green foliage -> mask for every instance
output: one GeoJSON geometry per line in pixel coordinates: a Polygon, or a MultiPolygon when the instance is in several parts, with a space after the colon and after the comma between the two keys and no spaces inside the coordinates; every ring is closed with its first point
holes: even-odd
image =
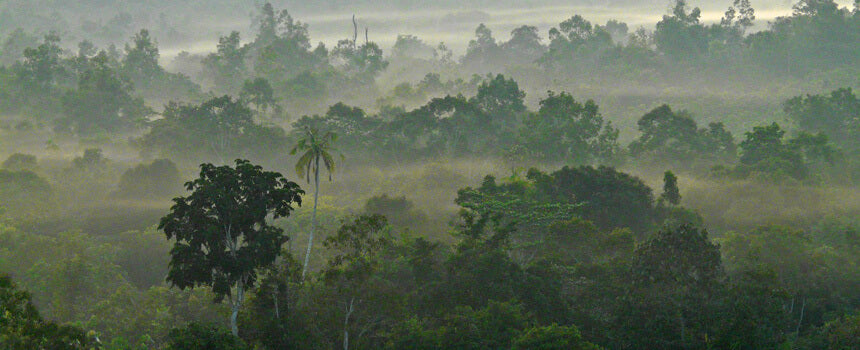
{"type": "MultiPolygon", "coordinates": [[[[349,38],[331,49],[311,45],[308,26],[269,4],[260,4],[253,41],[243,44],[238,31],[222,37],[212,55],[181,54],[175,66],[224,97],[205,96],[189,78],[162,68],[156,35],[171,43],[198,40],[174,29],[172,13],[155,18],[145,14],[160,1],[135,4],[133,17],[127,4],[83,14],[80,27],[61,19],[102,3],[0,0],[0,23],[34,25],[26,30],[45,33],[52,27],[83,40],[74,53],[53,33],[40,40],[19,29],[0,45],[0,130],[8,153],[49,145],[48,156],[12,155],[0,171],[0,206],[0,270],[10,271],[33,295],[32,301],[1,278],[0,347],[62,349],[67,339],[84,339],[80,328],[53,325],[37,316],[33,304],[49,319],[92,329],[106,349],[193,348],[317,348],[466,349],[583,348],[642,348],[811,349],[856,347],[860,249],[852,173],[857,166],[857,99],[850,88],[792,98],[776,109],[777,102],[800,92],[855,86],[859,14],[828,0],[800,0],[793,12],[750,34],[756,15],[748,0],[735,0],[719,23],[707,24],[699,9],[677,0],[652,32],[612,20],[601,26],[576,14],[550,30],[546,45],[536,26],[516,26],[507,42],[496,39],[488,26],[481,24],[459,63],[442,43],[435,50],[414,36],[400,36],[389,58],[374,42],[349,38]],[[334,133],[339,147],[354,160],[326,198],[318,231],[315,207],[272,226],[272,220],[290,214],[301,193],[297,185],[244,162],[234,168],[204,165],[201,178],[186,185],[196,193],[177,200],[161,227],[178,241],[165,241],[151,225],[188,162],[253,157],[280,164],[290,140],[300,140],[298,174],[319,186],[318,171],[334,171],[334,133]],[[619,163],[628,155],[629,169],[648,181],[660,182],[654,169],[677,169],[684,178],[684,201],[706,215],[682,207],[678,178],[667,171],[659,198],[641,179],[609,167],[566,168],[474,183],[476,168],[565,164],[619,163]],[[322,270],[307,269],[284,249],[285,231],[300,238],[308,229],[324,238],[326,248],[313,253],[314,262],[327,262],[322,270]],[[697,113],[660,106],[638,119],[639,135],[616,129],[604,117],[630,121],[659,98],[697,113]],[[127,134],[146,134],[134,142],[146,159],[167,155],[178,163],[127,164],[127,134]],[[712,244],[702,226],[705,221],[724,229],[787,221],[793,225],[715,233],[721,245],[712,244]],[[550,93],[530,112],[525,93],[563,88],[602,103],[576,101],[571,93],[550,93]],[[267,122],[286,122],[289,112],[321,111],[327,113],[298,119],[289,134],[267,122]],[[69,163],[59,149],[79,142],[89,148],[69,163]],[[97,49],[94,43],[115,42],[134,34],[125,50],[97,49]],[[738,152],[731,132],[767,121],[747,132],[738,152]],[[157,120],[147,104],[174,100],[157,120]],[[704,179],[701,171],[718,163],[725,177],[704,179]],[[454,165],[414,169],[415,162],[429,159],[454,165]],[[767,124],[786,116],[796,129],[767,124]],[[451,204],[448,190],[467,185],[451,204]],[[130,32],[147,21],[156,31],[130,32]],[[349,212],[367,214],[343,220],[338,230],[336,222],[349,212]],[[187,290],[171,289],[163,284],[165,274],[176,285],[187,290]],[[227,335],[225,313],[231,313],[232,336],[227,335]],[[210,302],[230,298],[232,309],[210,302]],[[395,235],[404,226],[420,233],[395,235]],[[44,8],[56,9],[56,15],[39,15],[44,8]],[[667,229],[648,237],[661,222],[667,229]],[[622,151],[618,140],[634,141],[622,151]],[[238,312],[247,293],[249,307],[238,312]]],[[[171,12],[209,14],[195,5],[175,3],[171,12]]],[[[448,0],[435,3],[402,2],[393,6],[446,6],[448,0]]],[[[207,4],[217,12],[242,7],[207,4]]]]}
{"type": "Polygon", "coordinates": [[[167,159],[158,159],[149,164],[140,164],[124,172],[120,178],[116,195],[121,198],[137,198],[162,199],[178,193],[181,189],[181,181],[179,171],[174,163],[167,159]]]}
{"type": "Polygon", "coordinates": [[[443,321],[445,326],[441,329],[440,340],[441,348],[476,349],[489,349],[510,348],[517,334],[528,325],[522,306],[516,304],[490,301],[485,308],[473,309],[469,307],[463,307],[455,308],[443,321]]]}
{"type": "Polygon", "coordinates": [[[35,47],[39,45],[37,36],[28,33],[21,28],[15,28],[2,43],[0,47],[0,65],[10,66],[24,57],[24,51],[28,48],[35,47]]]}
{"type": "Polygon", "coordinates": [[[680,191],[678,187],[677,181],[677,177],[670,171],[665,171],[663,179],[664,184],[663,187],[663,193],[660,195],[659,202],[663,203],[667,203],[670,205],[676,205],[680,204],[681,198],[680,191]]]}
{"type": "Polygon", "coordinates": [[[126,44],[125,49],[125,58],[122,63],[123,70],[135,81],[146,81],[162,75],[164,72],[158,63],[159,55],[159,50],[148,30],[143,29],[133,36],[131,44],[126,44]]]}
{"type": "Polygon", "coordinates": [[[688,11],[686,0],[677,0],[674,4],[671,15],[664,15],[662,20],[657,23],[656,29],[654,35],[654,40],[659,50],[677,60],[689,59],[690,58],[695,59],[707,52],[708,46],[707,30],[700,22],[701,14],[701,10],[697,7],[688,11]]]}
{"type": "Polygon", "coordinates": [[[768,126],[754,127],[752,132],[745,133],[745,140],[739,144],[742,150],[739,166],[733,171],[744,178],[754,172],[768,174],[778,179],[782,177],[790,177],[800,180],[808,178],[810,174],[821,173],[824,165],[833,164],[839,157],[839,152],[830,144],[827,135],[802,132],[793,138],[786,141],[783,140],[785,132],[775,122],[768,126]]]}
{"type": "Polygon", "coordinates": [[[116,264],[124,271],[125,280],[142,290],[162,285],[167,274],[168,259],[171,246],[169,241],[164,240],[162,234],[153,228],[140,231],[132,231],[116,234],[111,240],[111,244],[117,247],[117,251],[114,255],[116,264]]]}
{"type": "Polygon", "coordinates": [[[594,161],[611,159],[617,152],[618,148],[617,141],[618,133],[609,123],[605,123],[595,102],[591,100],[587,101],[584,105],[574,100],[572,96],[563,92],[558,95],[550,91],[547,98],[540,101],[541,106],[537,114],[529,114],[523,123],[521,134],[524,146],[528,151],[543,160],[571,162],[575,164],[588,163],[594,161]]]}
{"type": "Polygon", "coordinates": [[[36,156],[28,154],[16,153],[9,156],[2,164],[2,168],[8,170],[13,171],[30,170],[34,170],[38,167],[37,160],[36,156]]]}
{"type": "Polygon", "coordinates": [[[732,135],[724,127],[722,123],[711,123],[707,129],[700,129],[687,111],[674,112],[668,105],[662,105],[641,117],[637,123],[641,135],[629,145],[630,155],[641,160],[647,160],[687,167],[691,166],[691,158],[707,163],[733,161],[736,156],[736,149],[732,135]]]}
{"type": "Polygon", "coordinates": [[[492,63],[499,52],[498,44],[492,34],[492,32],[485,24],[481,23],[475,30],[475,39],[470,41],[465,54],[462,60],[465,65],[480,66],[485,66],[492,63]]]}
{"type": "Polygon", "coordinates": [[[709,241],[707,231],[683,225],[678,227],[664,229],[636,248],[631,267],[632,288],[626,297],[616,329],[624,334],[618,346],[638,348],[706,348],[712,341],[708,335],[714,333],[722,281],[725,277],[721,261],[719,246],[709,241]]]}
{"type": "Polygon", "coordinates": [[[304,192],[295,183],[285,180],[279,173],[263,171],[260,167],[243,160],[237,160],[235,169],[228,166],[217,167],[210,164],[201,165],[200,177],[186,184],[186,188],[193,193],[188,197],[177,197],[170,213],[161,220],[159,227],[170,239],[177,238],[171,253],[172,257],[168,281],[181,289],[203,285],[211,285],[219,300],[231,294],[230,288],[240,281],[251,287],[254,282],[257,269],[271,264],[277,256],[280,246],[287,240],[281,229],[266,224],[266,217],[271,213],[276,218],[289,216],[293,203],[301,204],[301,196],[304,192]]]}
{"type": "Polygon", "coordinates": [[[376,214],[385,216],[391,225],[398,228],[408,228],[420,232],[424,232],[429,219],[424,212],[414,207],[414,204],[404,196],[396,197],[390,197],[386,194],[369,198],[364,205],[363,211],[368,214],[376,214]]]}
{"type": "Polygon", "coordinates": [[[42,44],[35,48],[28,48],[24,50],[24,59],[18,69],[19,78],[28,92],[43,95],[53,90],[53,84],[62,79],[67,72],[61,64],[61,58],[62,50],[59,45],[60,39],[56,33],[52,33],[45,36],[42,44]]]}
{"type": "Polygon", "coordinates": [[[367,41],[364,45],[356,46],[355,41],[341,40],[331,53],[332,58],[342,62],[346,74],[354,76],[364,81],[372,81],[373,78],[387,67],[389,63],[384,58],[382,49],[375,43],[367,41]]]}
{"type": "Polygon", "coordinates": [[[278,154],[286,144],[284,131],[280,128],[261,125],[254,121],[251,110],[240,100],[235,100],[227,95],[210,99],[199,105],[192,105],[173,103],[168,104],[163,112],[164,118],[153,122],[150,131],[138,140],[140,146],[144,154],[155,154],[185,161],[197,161],[213,157],[223,163],[230,158],[278,154]]]}
{"type": "Polygon", "coordinates": [[[823,332],[826,336],[828,349],[840,350],[849,349],[860,347],[860,314],[855,313],[827,323],[823,328],[823,332]]]}
{"type": "Polygon", "coordinates": [[[227,296],[233,309],[233,334],[238,336],[235,320],[239,307],[244,300],[244,291],[253,287],[256,281],[258,269],[270,266],[279,255],[281,247],[288,239],[281,229],[267,224],[267,217],[272,214],[274,219],[288,217],[293,210],[293,202],[300,205],[303,192],[298,185],[283,178],[279,173],[265,171],[245,160],[237,160],[235,168],[205,164],[201,165],[200,177],[186,184],[186,189],[193,192],[187,197],[176,197],[170,212],[161,221],[158,227],[165,232],[168,239],[176,239],[172,249],[167,281],[181,289],[203,286],[211,286],[218,303],[227,296]]]}
{"type": "Polygon", "coordinates": [[[192,323],[183,328],[177,328],[171,331],[169,335],[169,339],[168,348],[174,350],[234,350],[249,349],[243,344],[242,340],[217,327],[192,323]]]}
{"type": "Polygon", "coordinates": [[[436,53],[434,49],[416,36],[410,35],[399,34],[392,48],[391,55],[394,58],[399,58],[410,57],[426,59],[432,58],[436,53]]]}
{"type": "Polygon", "coordinates": [[[384,230],[387,226],[387,219],[380,215],[364,215],[358,217],[352,222],[345,222],[334,235],[328,237],[323,243],[325,247],[338,252],[329,260],[328,265],[323,274],[326,281],[333,281],[342,279],[348,282],[361,283],[369,277],[373,270],[375,261],[375,255],[389,243],[384,230]]]}
{"type": "Polygon", "coordinates": [[[565,167],[550,174],[545,174],[535,170],[529,172],[528,177],[534,184],[540,195],[548,200],[559,203],[583,203],[583,217],[593,222],[603,229],[622,228],[626,227],[641,235],[645,233],[653,226],[654,202],[652,190],[638,178],[618,171],[610,167],[601,166],[597,168],[589,166],[582,166],[578,168],[565,167]]]}
{"type": "Polygon", "coordinates": [[[596,345],[583,341],[581,336],[575,326],[561,326],[553,324],[549,326],[532,328],[527,330],[519,337],[515,341],[512,349],[554,350],[570,349],[573,350],[600,349],[596,345]]]}
{"type": "Polygon", "coordinates": [[[714,346],[718,348],[747,348],[751,349],[774,348],[785,342],[787,337],[785,331],[791,328],[790,316],[785,307],[788,293],[778,282],[776,272],[764,266],[745,266],[743,270],[732,274],[724,299],[724,307],[720,315],[720,332],[715,336],[716,342],[714,346]]]}
{"type": "Polygon", "coordinates": [[[516,252],[516,256],[534,256],[534,252],[545,250],[549,242],[546,242],[547,228],[555,222],[569,219],[581,211],[579,203],[551,202],[544,202],[538,199],[531,183],[515,177],[508,183],[497,185],[493,176],[486,176],[481,187],[477,189],[467,188],[461,189],[455,202],[462,207],[460,211],[461,223],[461,235],[468,241],[473,243],[482,242],[490,247],[509,248],[516,252]]]}
{"type": "Polygon", "coordinates": [[[373,141],[369,136],[369,131],[378,127],[380,121],[375,118],[366,116],[365,112],[360,108],[348,106],[342,103],[338,103],[330,107],[324,116],[314,116],[312,117],[304,116],[293,124],[294,133],[299,138],[308,138],[308,131],[315,131],[320,135],[324,136],[329,133],[334,137],[339,144],[350,149],[355,149],[370,148],[375,146],[373,141]]]}
{"type": "Polygon", "coordinates": [[[816,132],[822,132],[833,137],[836,142],[845,147],[856,151],[860,145],[858,141],[860,137],[860,100],[849,87],[832,91],[829,95],[815,95],[797,96],[784,102],[784,112],[805,130],[816,132]]]}
{"type": "Polygon", "coordinates": [[[19,290],[8,275],[0,275],[0,316],[0,344],[3,344],[3,348],[13,350],[22,349],[43,349],[62,350],[89,349],[97,344],[96,340],[92,339],[81,329],[71,326],[62,326],[42,319],[31,300],[29,294],[19,290]]]}
{"type": "Polygon", "coordinates": [[[60,121],[60,126],[74,129],[78,134],[88,134],[97,132],[129,130],[133,127],[142,125],[153,112],[144,105],[143,99],[132,97],[132,84],[113,69],[105,52],[101,51],[98,55],[86,62],[86,69],[79,75],[77,88],[66,93],[63,99],[63,104],[65,119],[60,121]]]}
{"type": "Polygon", "coordinates": [[[239,83],[247,73],[247,63],[245,62],[249,47],[247,46],[241,46],[240,32],[234,31],[227,36],[220,37],[218,43],[216,52],[208,55],[202,62],[205,72],[212,80],[216,87],[225,92],[233,92],[239,89],[239,83]]]}
{"type": "Polygon", "coordinates": [[[84,151],[83,156],[76,157],[73,159],[72,164],[74,169],[84,171],[98,171],[100,167],[104,167],[108,160],[104,157],[102,153],[102,149],[98,148],[89,148],[84,151]]]}
{"type": "Polygon", "coordinates": [[[601,65],[600,56],[613,46],[613,42],[611,34],[600,26],[594,26],[580,15],[574,15],[549,31],[549,43],[548,52],[539,60],[543,65],[551,67],[559,67],[563,65],[572,63],[592,67],[601,65]],[[582,61],[578,62],[577,57],[582,57],[582,61]]]}
{"type": "MultiPolygon", "coordinates": [[[[850,299],[851,291],[860,281],[856,275],[856,260],[849,249],[845,247],[834,249],[812,239],[808,233],[786,227],[768,226],[744,234],[730,233],[723,239],[723,243],[727,266],[730,270],[741,271],[758,266],[775,274],[773,284],[786,292],[783,303],[786,308],[795,331],[806,329],[811,324],[821,324],[826,313],[836,311],[830,308],[841,303],[834,301],[850,299]]],[[[836,231],[830,234],[840,234],[836,231]]]]}
{"type": "Polygon", "coordinates": [[[4,169],[0,169],[0,207],[6,208],[6,214],[12,216],[18,216],[27,214],[36,215],[50,207],[50,202],[54,197],[54,192],[51,185],[44,178],[29,170],[12,171],[4,169]]]}
{"type": "Polygon", "coordinates": [[[336,151],[333,144],[337,139],[337,135],[331,132],[327,132],[323,134],[314,129],[306,129],[304,137],[300,139],[290,153],[295,154],[302,152],[300,157],[296,164],[296,172],[299,177],[306,177],[307,182],[311,182],[311,173],[315,174],[315,184],[319,179],[319,173],[321,169],[320,160],[329,174],[329,179],[331,182],[331,176],[335,169],[334,157],[330,153],[336,151]]]}
{"type": "Polygon", "coordinates": [[[255,78],[257,79],[245,81],[245,82],[240,93],[240,98],[250,104],[253,104],[257,110],[266,113],[269,109],[278,107],[277,102],[274,97],[274,93],[272,88],[268,81],[263,78],[255,78]]]}

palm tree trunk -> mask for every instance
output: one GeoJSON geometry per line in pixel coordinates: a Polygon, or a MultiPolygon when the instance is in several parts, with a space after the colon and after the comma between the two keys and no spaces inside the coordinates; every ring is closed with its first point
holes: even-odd
{"type": "Polygon", "coordinates": [[[317,156],[315,162],[315,185],[314,204],[312,216],[311,230],[310,232],[307,250],[302,273],[302,280],[304,280],[306,274],[308,269],[309,264],[309,260],[312,248],[315,230],[316,222],[316,217],[318,200],[319,190],[319,156],[317,156]]]}

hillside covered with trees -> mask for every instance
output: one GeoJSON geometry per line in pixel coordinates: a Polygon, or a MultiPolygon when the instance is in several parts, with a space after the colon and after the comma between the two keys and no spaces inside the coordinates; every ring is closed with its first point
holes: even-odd
{"type": "MultiPolygon", "coordinates": [[[[860,1],[800,0],[785,14],[763,24],[750,0],[727,0],[719,20],[708,19],[694,2],[671,0],[664,15],[648,26],[635,27],[620,20],[593,21],[578,13],[544,31],[526,22],[502,37],[476,13],[454,11],[456,3],[444,1],[422,10],[451,11],[444,21],[473,26],[463,52],[414,34],[400,33],[389,47],[375,41],[373,16],[356,16],[335,45],[312,41],[313,28],[295,14],[346,6],[342,1],[237,4],[212,0],[215,11],[192,1],[124,1],[0,1],[0,349],[859,349],[860,339],[860,1]],[[250,30],[224,32],[214,24],[173,25],[194,8],[249,25],[250,30]],[[165,54],[160,42],[184,43],[214,32],[215,50],[165,54]]],[[[494,6],[525,11],[527,6],[562,6],[554,1],[504,2],[494,6]]],[[[414,1],[396,1],[384,9],[419,10],[414,1]]],[[[371,12],[375,2],[358,1],[352,8],[371,12]]],[[[633,2],[613,1],[612,9],[633,8],[633,2]]],[[[489,7],[491,2],[474,1],[469,8],[489,7]]]]}

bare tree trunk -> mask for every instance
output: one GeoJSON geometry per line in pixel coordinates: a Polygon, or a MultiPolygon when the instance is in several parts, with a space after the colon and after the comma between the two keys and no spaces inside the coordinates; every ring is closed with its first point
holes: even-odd
{"type": "Polygon", "coordinates": [[[802,304],[801,306],[799,319],[796,328],[796,333],[800,334],[799,333],[802,323],[804,315],[805,307],[805,298],[806,297],[802,298],[802,304]]]}
{"type": "Polygon", "coordinates": [[[279,309],[278,298],[278,288],[277,281],[275,281],[273,296],[274,308],[276,320],[280,321],[279,309]]]}
{"type": "MultiPolygon", "coordinates": [[[[245,276],[241,276],[237,284],[235,301],[231,294],[229,298],[231,306],[231,313],[230,317],[231,329],[232,336],[238,337],[238,330],[237,319],[238,313],[244,298],[244,288],[245,276]]],[[[229,247],[231,256],[235,259],[237,250],[237,242],[232,239],[232,225],[228,224],[224,229],[226,246],[229,247]]]]}
{"type": "Polygon", "coordinates": [[[352,20],[354,27],[354,38],[352,44],[354,50],[357,46],[357,23],[355,19],[355,15],[353,13],[352,20]]]}
{"type": "Polygon", "coordinates": [[[347,306],[346,313],[344,321],[344,337],[343,350],[349,350],[349,331],[348,329],[349,319],[354,309],[353,310],[354,296],[347,306]]]}
{"type": "Polygon", "coordinates": [[[244,298],[244,278],[241,278],[238,283],[237,288],[237,293],[236,300],[231,303],[231,314],[230,318],[231,326],[231,332],[233,336],[238,337],[238,328],[237,321],[238,313],[244,298]]]}
{"type": "Polygon", "coordinates": [[[304,280],[308,269],[309,264],[309,260],[312,248],[315,230],[319,190],[319,156],[316,157],[315,164],[315,185],[314,204],[312,216],[311,231],[309,237],[308,245],[302,273],[302,280],[304,280]]]}

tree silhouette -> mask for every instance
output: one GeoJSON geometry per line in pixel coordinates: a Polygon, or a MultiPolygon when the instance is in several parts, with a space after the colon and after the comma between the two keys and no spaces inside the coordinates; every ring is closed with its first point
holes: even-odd
{"type": "Polygon", "coordinates": [[[187,197],[176,197],[169,213],[161,219],[158,228],[164,231],[168,239],[176,239],[171,252],[167,281],[181,289],[203,286],[211,286],[218,302],[227,297],[232,310],[230,319],[233,336],[238,336],[237,317],[245,296],[245,291],[253,287],[256,281],[258,269],[272,265],[280,253],[282,244],[288,240],[281,228],[268,225],[267,216],[272,215],[274,219],[289,216],[295,203],[300,205],[303,192],[296,183],[288,181],[276,172],[265,171],[245,160],[236,160],[236,167],[202,164],[199,178],[185,184],[186,188],[193,193],[187,197]]]}

